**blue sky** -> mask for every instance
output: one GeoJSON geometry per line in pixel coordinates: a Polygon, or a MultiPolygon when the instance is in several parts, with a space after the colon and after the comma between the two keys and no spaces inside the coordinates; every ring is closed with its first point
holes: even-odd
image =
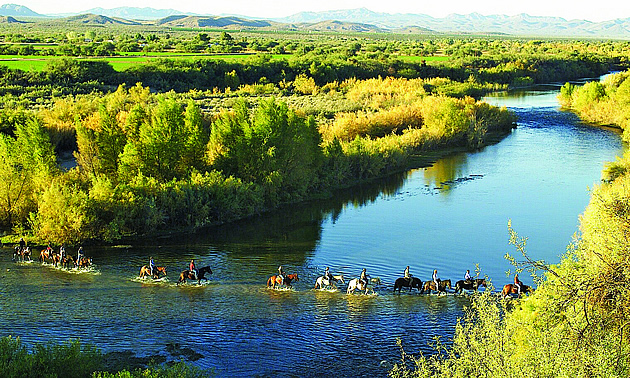
{"type": "Polygon", "coordinates": [[[351,9],[364,7],[377,12],[427,14],[434,17],[444,17],[452,13],[466,14],[476,12],[483,15],[502,14],[510,16],[525,13],[535,16],[550,16],[593,21],[597,22],[622,18],[630,18],[630,3],[616,0],[601,0],[596,2],[583,0],[558,0],[554,1],[544,0],[513,1],[507,0],[451,0],[447,1],[407,0],[403,1],[347,0],[292,1],[280,0],[239,0],[217,1],[182,0],[178,1],[166,0],[74,0],[59,1],[40,0],[11,0],[17,3],[28,7],[36,12],[45,14],[78,12],[97,7],[109,9],[123,6],[148,7],[159,9],[175,9],[180,11],[214,15],[235,14],[267,18],[288,16],[303,11],[317,11],[351,9]]]}

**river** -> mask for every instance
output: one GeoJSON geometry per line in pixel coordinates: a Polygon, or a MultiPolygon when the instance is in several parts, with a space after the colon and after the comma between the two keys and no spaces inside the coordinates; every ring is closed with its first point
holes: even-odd
{"type": "MultiPolygon", "coordinates": [[[[411,273],[425,282],[436,268],[441,279],[461,280],[467,268],[489,277],[498,288],[512,279],[505,274],[512,267],[502,256],[516,251],[508,243],[508,219],[521,237],[528,237],[527,251],[532,258],[557,263],[577,230],[579,217],[589,200],[589,189],[600,180],[603,164],[622,154],[623,146],[617,131],[583,125],[574,114],[560,111],[556,99],[558,86],[487,97],[488,103],[509,106],[519,116],[518,128],[500,142],[472,153],[459,153],[439,160],[431,168],[417,169],[337,194],[334,199],[288,207],[277,212],[183,237],[140,241],[131,245],[86,248],[86,255],[94,257],[95,270],[77,274],[34,263],[11,263],[9,250],[4,249],[0,261],[0,335],[20,336],[26,344],[77,339],[106,351],[128,350],[140,356],[157,355],[178,360],[167,346],[176,344],[199,353],[193,364],[225,376],[315,376],[326,374],[339,377],[386,376],[388,367],[401,358],[396,342],[400,338],[407,353],[430,352],[428,345],[437,335],[446,341],[452,336],[456,321],[469,301],[467,296],[443,295],[391,294],[393,282],[409,264],[411,273]],[[327,267],[348,279],[358,276],[362,268],[384,283],[375,296],[312,290],[315,280],[327,267]],[[177,275],[194,258],[198,266],[211,266],[213,273],[207,283],[176,286],[177,275]],[[280,265],[300,278],[291,291],[267,290],[264,282],[280,265]],[[137,279],[139,269],[151,257],[168,269],[168,279],[157,282],[144,282],[137,279]]],[[[521,280],[530,285],[533,280],[523,273],[521,280]]]]}

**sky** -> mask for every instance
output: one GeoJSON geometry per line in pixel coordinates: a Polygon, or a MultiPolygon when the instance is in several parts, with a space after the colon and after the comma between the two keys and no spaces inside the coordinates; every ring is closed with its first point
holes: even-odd
{"type": "Polygon", "coordinates": [[[373,0],[319,0],[315,1],[257,0],[212,0],[208,1],[190,0],[69,0],[61,1],[39,0],[9,0],[14,3],[25,6],[40,14],[78,13],[93,8],[99,7],[107,9],[126,6],[135,7],[149,7],[157,9],[174,9],[184,12],[191,12],[199,14],[216,15],[230,14],[266,18],[285,17],[304,11],[321,11],[366,8],[372,11],[394,14],[399,13],[425,14],[438,18],[454,13],[465,14],[476,12],[486,16],[496,14],[512,16],[522,13],[526,13],[532,16],[550,16],[571,19],[587,20],[595,22],[630,18],[630,2],[622,0],[601,0],[597,1],[575,0],[529,0],[525,1],[503,0],[430,0],[395,0],[391,1],[373,0]]]}

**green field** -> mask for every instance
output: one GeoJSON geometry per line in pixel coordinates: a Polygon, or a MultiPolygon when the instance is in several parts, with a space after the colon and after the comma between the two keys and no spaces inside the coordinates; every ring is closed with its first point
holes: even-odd
{"type": "MultiPolygon", "coordinates": [[[[245,61],[257,56],[253,54],[194,54],[176,53],[158,52],[147,55],[144,53],[126,53],[122,56],[99,58],[87,58],[91,60],[104,60],[110,63],[116,71],[122,71],[132,66],[147,63],[154,60],[161,59],[183,59],[187,60],[200,59],[218,59],[233,62],[245,61]]],[[[57,56],[26,56],[0,55],[0,64],[8,67],[12,69],[19,69],[25,71],[42,71],[48,60],[61,59],[57,56]]],[[[276,54],[271,56],[272,60],[285,59],[292,55],[286,54],[284,55],[276,54]]]]}

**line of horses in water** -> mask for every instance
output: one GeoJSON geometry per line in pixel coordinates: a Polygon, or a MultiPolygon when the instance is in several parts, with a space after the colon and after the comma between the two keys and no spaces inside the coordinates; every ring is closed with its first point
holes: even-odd
{"type": "MultiPolygon", "coordinates": [[[[394,283],[393,293],[401,293],[403,288],[408,288],[411,293],[413,289],[417,289],[420,294],[430,294],[434,292],[438,294],[448,294],[447,289],[453,290],[452,284],[450,279],[442,280],[438,280],[437,284],[432,280],[424,282],[418,278],[412,276],[407,278],[403,277],[398,278],[394,283]]],[[[375,293],[374,289],[382,283],[379,277],[371,278],[366,282],[356,278],[351,279],[348,283],[346,294],[352,294],[356,291],[362,292],[367,295],[371,293],[375,293]]],[[[481,287],[487,288],[487,283],[485,278],[478,278],[467,280],[460,280],[456,282],[454,289],[455,294],[461,293],[465,290],[476,291],[481,287]]],[[[337,283],[346,284],[343,275],[334,275],[329,278],[322,276],[318,277],[313,289],[337,289],[337,283]]],[[[272,275],[267,281],[267,288],[275,289],[283,285],[288,288],[291,288],[293,282],[299,281],[298,274],[287,274],[282,281],[278,275],[272,275]]],[[[505,298],[512,294],[519,294],[533,292],[533,288],[522,284],[520,293],[516,285],[508,284],[502,288],[502,296],[505,298]]]]}
{"type": "MultiPolygon", "coordinates": [[[[46,248],[41,251],[38,257],[38,261],[42,263],[49,263],[57,267],[61,266],[61,267],[66,269],[77,268],[77,269],[84,268],[88,268],[92,266],[93,260],[92,258],[83,256],[79,259],[75,259],[74,256],[66,254],[56,253],[51,249],[46,248]]],[[[23,247],[15,246],[12,260],[16,262],[28,262],[33,261],[31,247],[23,247]]]]}
{"type": "MultiPolygon", "coordinates": [[[[432,280],[424,282],[418,278],[412,276],[407,278],[401,277],[395,280],[393,292],[401,293],[404,288],[408,288],[411,293],[413,289],[417,289],[420,294],[427,293],[448,294],[447,289],[453,290],[451,280],[438,280],[438,286],[432,280]]],[[[44,263],[49,262],[56,267],[60,266],[67,269],[74,268],[89,268],[92,264],[92,257],[83,257],[78,261],[71,255],[63,255],[55,252],[51,249],[46,248],[41,251],[37,261],[44,263]]],[[[380,278],[371,278],[366,282],[356,278],[350,279],[346,290],[346,294],[352,294],[357,290],[366,294],[375,293],[374,289],[382,284],[380,278]]],[[[181,272],[176,285],[184,283],[188,280],[192,281],[196,280],[199,285],[202,280],[209,281],[205,274],[213,274],[210,266],[205,266],[194,272],[188,269],[181,272]]],[[[277,275],[272,275],[267,281],[267,288],[276,289],[281,287],[292,288],[292,283],[300,280],[297,274],[288,274],[283,278],[277,275]]],[[[461,293],[465,290],[477,291],[481,287],[487,288],[486,278],[467,280],[460,280],[455,283],[454,294],[461,293]]],[[[332,275],[331,277],[321,276],[317,278],[314,289],[337,289],[337,283],[346,284],[343,275],[332,275]]],[[[140,268],[139,279],[149,278],[158,279],[167,276],[167,269],[163,266],[155,266],[152,272],[149,266],[145,265],[140,268]]],[[[513,284],[505,284],[501,292],[504,298],[512,294],[529,293],[535,291],[531,286],[522,285],[519,293],[518,287],[513,284]]],[[[16,246],[14,250],[13,261],[20,262],[32,261],[30,248],[16,246]]]]}

